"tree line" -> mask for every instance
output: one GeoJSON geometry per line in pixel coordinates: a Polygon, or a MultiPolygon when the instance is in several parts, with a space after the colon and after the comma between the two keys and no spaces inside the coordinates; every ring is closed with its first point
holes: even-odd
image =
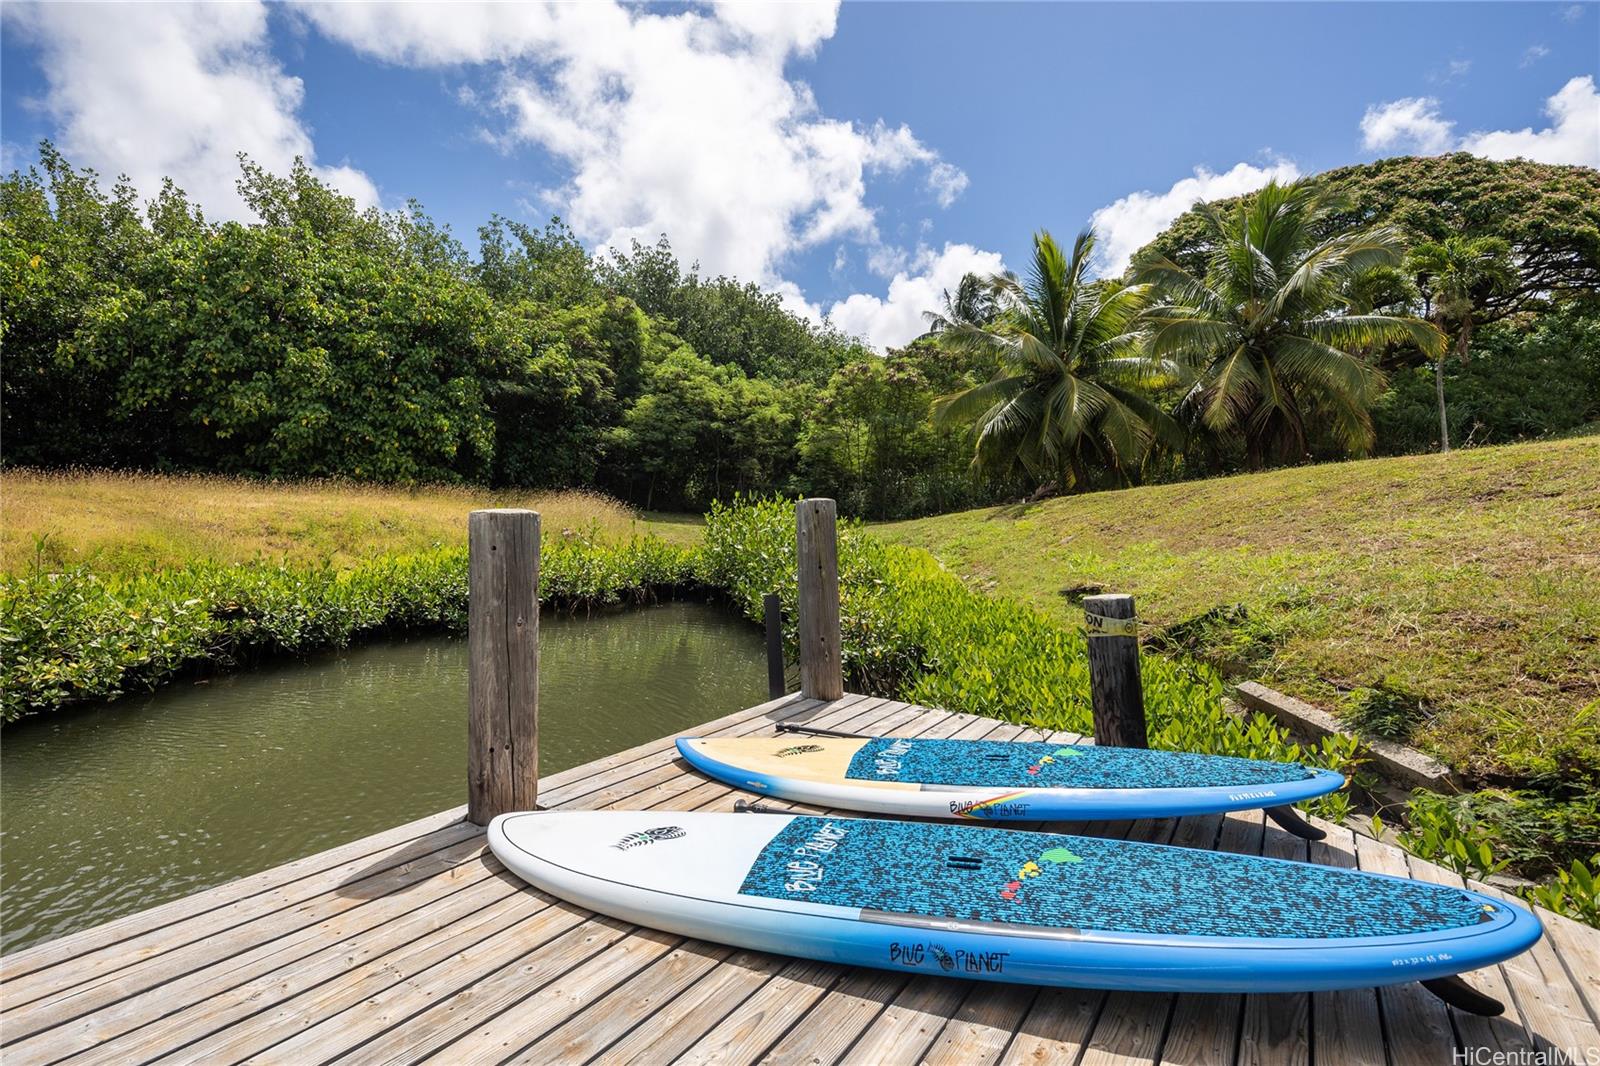
{"type": "Polygon", "coordinates": [[[740,492],[830,494],[856,515],[896,517],[961,508],[1032,493],[1180,477],[1385,447],[1389,403],[1411,449],[1421,444],[1411,370],[1438,371],[1459,394],[1499,400],[1529,362],[1558,363],[1556,430],[1596,415],[1593,296],[1600,239],[1592,203],[1561,213],[1556,178],[1533,183],[1544,220],[1520,246],[1492,225],[1428,254],[1398,220],[1375,220],[1319,185],[1277,188],[1179,220],[1122,280],[1090,279],[1091,234],[1067,251],[1041,235],[1030,278],[967,278],[931,319],[928,335],[881,357],[835,329],[801,320],[756,286],[682,266],[666,240],[595,258],[558,219],[541,228],[494,216],[479,231],[476,257],[421,209],[361,211],[302,166],[276,176],[242,158],[239,188],[255,222],[213,222],[170,181],[146,204],[124,180],[107,189],[44,143],[38,166],[0,179],[0,279],[4,286],[3,461],[11,464],[214,471],[250,476],[600,488],[650,509],[697,509],[740,492]],[[1488,362],[1500,375],[1469,388],[1465,369],[1488,362]]]}

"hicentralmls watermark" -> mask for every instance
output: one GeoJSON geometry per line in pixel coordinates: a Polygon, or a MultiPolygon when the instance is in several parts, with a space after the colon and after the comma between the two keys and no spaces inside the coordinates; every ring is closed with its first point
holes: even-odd
{"type": "Polygon", "coordinates": [[[1549,1047],[1537,1049],[1529,1048],[1505,1050],[1483,1046],[1454,1049],[1451,1066],[1569,1066],[1600,1066],[1600,1046],[1592,1045],[1584,1048],[1574,1047],[1565,1048],[1549,1047]]]}

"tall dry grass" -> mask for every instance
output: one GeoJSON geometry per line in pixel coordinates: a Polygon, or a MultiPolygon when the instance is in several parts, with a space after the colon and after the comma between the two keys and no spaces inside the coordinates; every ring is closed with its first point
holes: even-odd
{"type": "Polygon", "coordinates": [[[52,472],[16,469],[0,472],[0,568],[11,574],[27,568],[37,559],[51,568],[84,564],[106,573],[123,573],[199,561],[235,562],[264,558],[297,564],[346,566],[374,556],[464,543],[467,512],[478,507],[528,507],[540,511],[547,532],[596,526],[607,540],[655,531],[677,541],[695,538],[699,530],[688,524],[645,522],[634,510],[602,494],[584,491],[502,492],[470,487],[428,486],[409,489],[330,481],[272,483],[216,476],[138,474],[96,471],[52,472]]]}

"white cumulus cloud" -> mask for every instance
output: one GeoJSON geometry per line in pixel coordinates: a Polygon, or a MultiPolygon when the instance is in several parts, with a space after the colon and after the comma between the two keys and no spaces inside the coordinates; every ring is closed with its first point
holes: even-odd
{"type": "Polygon", "coordinates": [[[249,215],[234,186],[240,174],[236,154],[242,151],[272,171],[285,172],[296,155],[306,158],[322,176],[365,207],[378,202],[378,190],[365,174],[351,166],[316,166],[312,136],[296,115],[304,96],[301,80],[285,73],[268,49],[266,8],[259,2],[220,4],[141,4],[7,3],[3,9],[7,25],[38,45],[47,88],[40,103],[58,126],[57,142],[72,163],[93,167],[107,175],[127,174],[143,195],[155,195],[163,177],[170,176],[214,217],[241,218],[249,215]]]}
{"type": "Polygon", "coordinates": [[[1460,146],[1463,150],[1492,159],[1525,158],[1539,162],[1600,167],[1600,97],[1593,76],[1573,77],[1555,94],[1546,101],[1544,111],[1552,124],[1538,131],[1530,127],[1515,131],[1474,132],[1465,138],[1460,146]]]}
{"type": "Polygon", "coordinates": [[[565,165],[564,182],[540,191],[540,200],[595,246],[624,248],[634,239],[649,243],[665,232],[683,261],[698,261],[707,272],[735,274],[784,292],[791,306],[811,308],[797,291],[784,286],[784,262],[795,253],[837,240],[877,244],[876,212],[868,201],[868,178],[921,169],[930,195],[947,207],[967,184],[967,176],[901,125],[852,123],[822,114],[808,86],[785,75],[786,61],[813,51],[835,31],[837,4],[723,3],[710,9],[670,10],[597,3],[548,5],[375,3],[311,5],[300,9],[321,32],[369,56],[413,66],[498,63],[491,92],[476,94],[491,107],[492,141],[508,152],[525,145],[541,148],[565,165]]]}
{"type": "Polygon", "coordinates": [[[885,298],[860,292],[833,304],[827,316],[834,325],[879,349],[902,346],[923,333],[927,328],[924,312],[942,310],[944,291],[954,291],[965,274],[974,273],[984,277],[1004,270],[1001,255],[969,245],[947,243],[942,250],[921,249],[913,262],[891,279],[885,298]]]}
{"type": "Polygon", "coordinates": [[[1394,150],[1433,154],[1449,151],[1463,151],[1491,159],[1524,158],[1538,162],[1600,166],[1600,97],[1593,75],[1574,77],[1546,101],[1543,109],[1551,124],[1541,129],[1476,131],[1458,139],[1453,134],[1455,123],[1439,114],[1439,100],[1430,97],[1401,99],[1369,108],[1361,122],[1364,148],[1380,151],[1394,150]]]}
{"type": "Polygon", "coordinates": [[[1272,181],[1287,182],[1299,177],[1299,170],[1291,161],[1278,160],[1263,167],[1242,162],[1220,173],[1201,167],[1195,168],[1194,175],[1179,180],[1164,192],[1144,191],[1132,193],[1096,210],[1090,218],[1099,239],[1097,268],[1102,275],[1119,275],[1126,269],[1134,253],[1155,237],[1173,221],[1197,202],[1237,196],[1257,189],[1272,181]]]}
{"type": "Polygon", "coordinates": [[[1453,124],[1439,115],[1439,101],[1431,96],[1401,99],[1368,108],[1360,123],[1364,147],[1370,151],[1408,151],[1429,155],[1447,151],[1451,146],[1453,124]]]}

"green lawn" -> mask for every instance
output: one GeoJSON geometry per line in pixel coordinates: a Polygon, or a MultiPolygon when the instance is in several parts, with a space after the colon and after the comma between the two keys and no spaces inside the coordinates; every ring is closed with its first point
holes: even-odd
{"type": "Polygon", "coordinates": [[[1071,621],[1079,618],[1078,598],[1090,591],[1131,592],[1159,644],[1196,650],[1242,680],[1253,678],[1350,713],[1365,713],[1483,779],[1600,779],[1600,437],[1326,465],[1072,497],[882,525],[881,536],[927,549],[975,586],[1028,601],[1071,621]]]}

